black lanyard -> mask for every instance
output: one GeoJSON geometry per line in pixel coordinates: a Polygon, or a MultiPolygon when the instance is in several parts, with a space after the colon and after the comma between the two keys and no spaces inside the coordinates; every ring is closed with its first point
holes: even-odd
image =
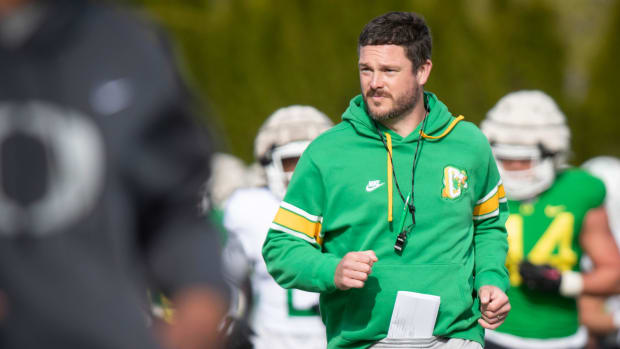
{"type": "Polygon", "coordinates": [[[400,189],[396,174],[391,152],[382,133],[381,133],[375,120],[373,119],[374,124],[378,134],[388,154],[390,161],[395,184],[400,197],[403,202],[406,206],[412,217],[412,225],[406,229],[404,229],[399,233],[394,246],[395,252],[402,253],[406,240],[408,231],[410,231],[416,223],[415,217],[414,194],[414,184],[416,163],[419,152],[419,148],[422,141],[422,136],[428,116],[429,112],[426,108],[426,114],[422,122],[422,127],[420,131],[413,160],[412,169],[412,176],[410,198],[409,196],[406,200],[400,189]]]}

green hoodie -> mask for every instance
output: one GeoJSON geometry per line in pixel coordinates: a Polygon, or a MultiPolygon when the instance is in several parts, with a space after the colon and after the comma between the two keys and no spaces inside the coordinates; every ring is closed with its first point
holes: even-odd
{"type": "MultiPolygon", "coordinates": [[[[395,253],[394,246],[400,227],[412,224],[411,214],[403,215],[404,205],[392,176],[388,154],[372,119],[368,116],[361,95],[353,98],[340,123],[314,140],[301,157],[282,203],[263,246],[263,253],[269,272],[282,287],[321,292],[320,310],[327,329],[328,348],[364,348],[386,337],[397,291],[402,290],[441,296],[441,303],[434,331],[435,336],[463,338],[483,343],[484,329],[476,322],[480,315],[479,304],[474,292],[484,285],[494,285],[505,291],[509,283],[505,262],[507,247],[505,224],[507,208],[501,181],[486,138],[475,125],[452,116],[445,105],[432,93],[424,92],[429,112],[416,164],[414,198],[416,223],[401,254],[395,253]],[[373,249],[378,258],[363,288],[341,291],[334,285],[334,273],[339,262],[347,252],[373,249]]],[[[405,198],[411,189],[413,158],[422,125],[405,138],[378,124],[392,150],[394,169],[402,193],[405,198]]]]}

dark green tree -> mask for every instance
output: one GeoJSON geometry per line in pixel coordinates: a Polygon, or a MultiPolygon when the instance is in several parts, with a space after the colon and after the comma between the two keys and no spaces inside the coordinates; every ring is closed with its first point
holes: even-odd
{"type": "Polygon", "coordinates": [[[573,133],[574,140],[581,152],[575,156],[579,162],[598,155],[612,155],[620,158],[620,118],[618,114],[620,103],[620,90],[618,86],[620,79],[620,71],[618,67],[618,59],[620,55],[620,3],[616,3],[613,9],[612,17],[600,51],[595,57],[591,66],[591,77],[588,94],[583,106],[579,110],[576,127],[573,133]]]}

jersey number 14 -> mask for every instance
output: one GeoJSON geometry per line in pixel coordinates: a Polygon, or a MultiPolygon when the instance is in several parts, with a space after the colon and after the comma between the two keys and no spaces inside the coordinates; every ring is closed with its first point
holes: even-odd
{"type": "MultiPolygon", "coordinates": [[[[539,265],[546,264],[550,265],[561,271],[571,270],[577,262],[577,256],[572,247],[574,228],[574,217],[572,213],[568,212],[561,212],[556,215],[545,231],[528,254],[526,259],[535,264],[539,265]]],[[[519,214],[511,214],[508,218],[506,225],[508,236],[509,248],[506,263],[510,276],[510,285],[516,287],[522,284],[522,279],[519,273],[519,264],[524,258],[523,235],[523,216],[519,214]]]]}

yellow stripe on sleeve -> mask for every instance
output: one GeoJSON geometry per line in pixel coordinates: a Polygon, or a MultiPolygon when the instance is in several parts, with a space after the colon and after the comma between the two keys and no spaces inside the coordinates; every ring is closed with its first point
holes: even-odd
{"type": "Polygon", "coordinates": [[[503,184],[500,184],[498,188],[499,198],[500,199],[506,198],[505,197],[505,192],[503,184]]]}
{"type": "MultiPolygon", "coordinates": [[[[322,246],[323,244],[323,237],[317,234],[316,239],[317,243],[322,246]]],[[[319,225],[320,227],[320,224],[319,225]]]]}
{"type": "Polygon", "coordinates": [[[320,236],[321,226],[321,222],[315,222],[311,221],[304,217],[280,207],[278,211],[274,220],[274,223],[290,229],[304,234],[314,239],[316,239],[319,244],[321,244],[323,239],[320,236]]]}
{"type": "MultiPolygon", "coordinates": [[[[473,214],[475,216],[480,216],[491,213],[498,209],[499,207],[499,199],[500,191],[498,190],[493,196],[484,202],[474,207],[473,214]]],[[[503,187],[500,187],[502,190],[503,191],[503,187]]]]}

